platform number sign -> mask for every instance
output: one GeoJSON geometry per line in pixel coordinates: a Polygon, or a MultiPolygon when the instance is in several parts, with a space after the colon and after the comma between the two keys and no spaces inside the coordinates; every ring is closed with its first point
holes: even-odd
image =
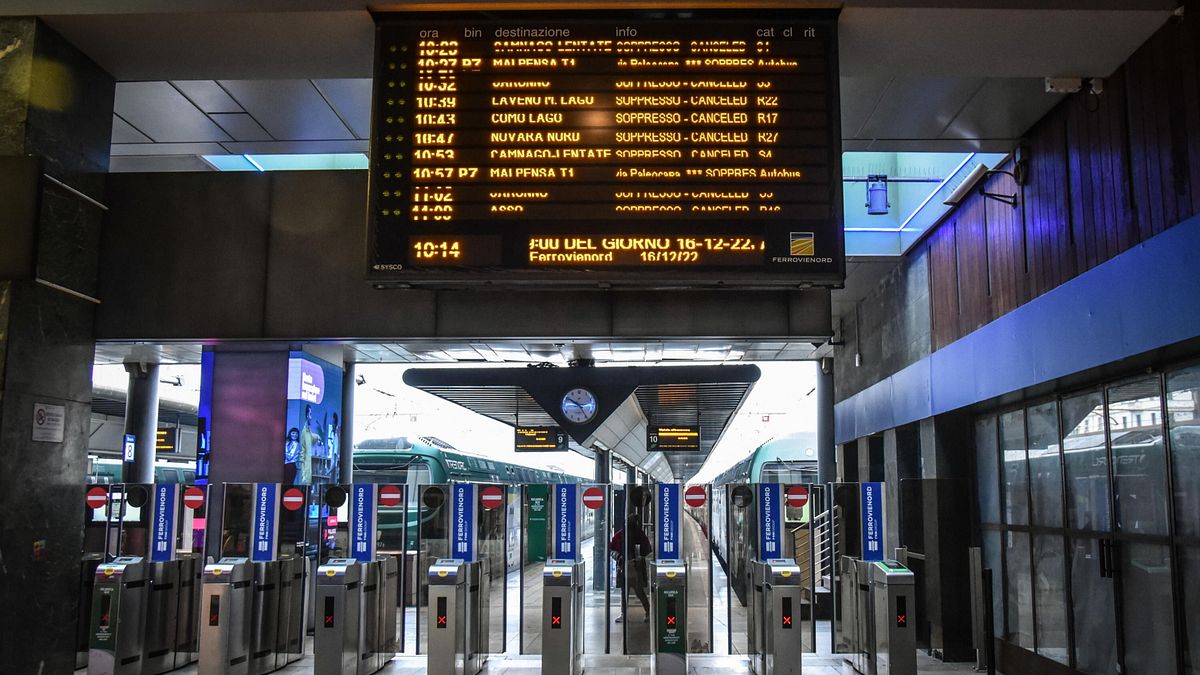
{"type": "Polygon", "coordinates": [[[680,485],[675,483],[662,483],[657,485],[656,500],[657,506],[658,558],[666,560],[676,560],[680,558],[680,527],[679,523],[680,503],[680,485]]]}
{"type": "Polygon", "coordinates": [[[454,483],[451,490],[452,500],[452,553],[454,558],[470,561],[474,560],[474,504],[474,486],[467,483],[454,483]]]}
{"type": "Polygon", "coordinates": [[[870,562],[878,562],[884,560],[882,533],[883,529],[882,484],[878,482],[863,482],[861,486],[861,518],[862,540],[862,560],[870,562]]]}

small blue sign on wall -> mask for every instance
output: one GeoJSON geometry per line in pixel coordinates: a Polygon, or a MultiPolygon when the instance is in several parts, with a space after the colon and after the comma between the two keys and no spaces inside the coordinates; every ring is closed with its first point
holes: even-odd
{"type": "Polygon", "coordinates": [[[373,524],[374,484],[354,484],[352,488],[351,509],[349,516],[350,520],[352,557],[360,561],[369,561],[374,560],[374,551],[376,539],[373,524]]]}
{"type": "Polygon", "coordinates": [[[474,485],[467,483],[454,483],[451,490],[452,506],[451,510],[452,548],[452,558],[462,559],[468,561],[474,561],[474,506],[474,485]]]}
{"type": "Polygon", "coordinates": [[[154,506],[151,524],[152,532],[150,558],[152,562],[166,562],[174,559],[174,540],[177,484],[155,484],[154,489],[154,506]]]}
{"type": "Polygon", "coordinates": [[[883,539],[883,508],[882,501],[883,495],[882,484],[878,482],[863,482],[861,489],[862,560],[870,562],[878,562],[884,560],[883,539]]]}
{"type": "Polygon", "coordinates": [[[554,557],[560,559],[578,560],[577,531],[577,484],[556,484],[554,490],[554,526],[555,532],[554,557]]]}
{"type": "Polygon", "coordinates": [[[666,560],[676,560],[680,558],[681,550],[679,521],[680,505],[680,485],[675,483],[660,483],[657,490],[658,520],[657,526],[658,536],[658,558],[666,560]]]}
{"type": "Polygon", "coordinates": [[[252,526],[254,534],[251,556],[252,562],[268,562],[275,559],[275,545],[276,529],[275,524],[278,506],[277,495],[277,485],[273,483],[256,483],[254,495],[254,520],[252,526]]]}
{"type": "Polygon", "coordinates": [[[780,501],[782,497],[782,492],[780,484],[774,483],[763,483],[758,485],[759,499],[759,505],[760,555],[762,559],[779,558],[782,554],[782,547],[780,532],[782,523],[780,501]]]}
{"type": "Polygon", "coordinates": [[[123,456],[125,462],[134,462],[136,454],[136,436],[133,434],[125,434],[123,440],[123,456]]]}

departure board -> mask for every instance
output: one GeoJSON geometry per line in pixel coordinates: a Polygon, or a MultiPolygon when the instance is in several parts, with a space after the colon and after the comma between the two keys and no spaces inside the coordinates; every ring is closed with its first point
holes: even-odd
{"type": "Polygon", "coordinates": [[[558,282],[705,285],[841,285],[844,275],[835,14],[822,10],[663,11],[649,12],[464,12],[378,14],[373,113],[368,260],[372,280],[423,283],[558,282]]]}

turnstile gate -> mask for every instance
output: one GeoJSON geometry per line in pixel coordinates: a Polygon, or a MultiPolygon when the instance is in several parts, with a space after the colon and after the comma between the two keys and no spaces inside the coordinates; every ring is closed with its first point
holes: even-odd
{"type": "Polygon", "coordinates": [[[847,646],[847,660],[855,670],[863,675],[916,675],[916,665],[914,580],[911,571],[897,561],[870,562],[847,557],[842,562],[841,598],[844,641],[847,646]]]}
{"type": "Polygon", "coordinates": [[[752,603],[748,622],[751,671],[757,675],[799,675],[802,671],[803,642],[801,638],[800,618],[805,589],[801,567],[792,559],[771,559],[764,561],[754,561],[751,566],[753,577],[752,603]]]}
{"type": "Polygon", "coordinates": [[[318,568],[316,578],[316,626],[314,630],[314,675],[356,675],[358,671],[362,589],[361,565],[354,559],[333,559],[318,568]]]}
{"type": "Polygon", "coordinates": [[[687,565],[685,561],[673,559],[659,559],[654,561],[652,573],[651,612],[653,624],[652,674],[657,675],[686,675],[688,670],[687,661],[688,648],[687,633],[688,604],[687,599],[687,565]]]}
{"type": "Polygon", "coordinates": [[[253,574],[251,566],[246,558],[227,557],[204,567],[201,607],[200,647],[198,665],[198,675],[248,675],[250,663],[252,586],[253,574]]]}
{"type": "Polygon", "coordinates": [[[545,675],[578,675],[583,672],[582,660],[584,648],[583,637],[584,563],[571,560],[551,559],[546,562],[543,574],[543,620],[542,625],[543,651],[541,672],[545,675]]]}
{"type": "Polygon", "coordinates": [[[96,567],[95,595],[93,600],[89,646],[88,675],[138,675],[142,672],[146,621],[145,607],[148,579],[144,557],[127,555],[96,567]]]}
{"type": "Polygon", "coordinates": [[[470,618],[468,610],[467,569],[468,563],[460,559],[440,559],[429,568],[428,581],[429,612],[427,670],[432,675],[475,675],[479,669],[472,669],[474,661],[470,652],[472,637],[470,633],[470,618]]]}

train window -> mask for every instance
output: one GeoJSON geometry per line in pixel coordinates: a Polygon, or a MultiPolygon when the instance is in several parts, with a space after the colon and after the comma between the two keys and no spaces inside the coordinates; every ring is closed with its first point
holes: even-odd
{"type": "Polygon", "coordinates": [[[760,473],[760,482],[768,483],[799,484],[815,482],[815,470],[796,462],[770,462],[764,464],[760,473]]]}

